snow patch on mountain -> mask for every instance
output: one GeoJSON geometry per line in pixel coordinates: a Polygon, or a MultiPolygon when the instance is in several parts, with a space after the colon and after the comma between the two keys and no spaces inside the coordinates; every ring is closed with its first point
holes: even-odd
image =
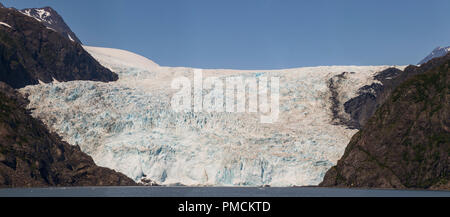
{"type": "Polygon", "coordinates": [[[34,18],[40,22],[46,22],[50,24],[53,24],[54,22],[52,19],[52,14],[48,11],[43,8],[38,8],[40,9],[25,9],[21,11],[18,12],[21,12],[23,14],[34,18]]]}
{"type": "Polygon", "coordinates": [[[20,10],[18,11],[25,15],[33,18],[40,22],[47,27],[59,33],[63,36],[69,39],[69,40],[81,43],[81,42],[77,37],[71,30],[60,15],[53,9],[50,7],[46,7],[42,8],[29,8],[20,10]]]}
{"type": "Polygon", "coordinates": [[[75,41],[68,33],[67,35],[70,41],[71,40],[72,42],[76,42],[75,41]]]}
{"type": "Polygon", "coordinates": [[[0,25],[6,26],[6,27],[10,28],[12,27],[8,24],[4,22],[0,22],[0,25]]]}
{"type": "Polygon", "coordinates": [[[244,70],[208,69],[203,71],[203,77],[214,76],[222,78],[238,75],[246,77],[275,76],[280,77],[280,113],[278,121],[273,124],[261,124],[257,113],[176,113],[171,110],[170,101],[172,95],[176,90],[171,89],[170,82],[177,76],[193,77],[193,69],[181,67],[162,67],[144,57],[130,52],[117,49],[90,47],[85,46],[86,50],[102,64],[119,74],[119,80],[115,82],[76,81],[33,85],[23,88],[19,91],[28,95],[30,101],[29,108],[34,109],[32,114],[43,121],[49,128],[71,144],[80,146],[83,151],[92,156],[97,164],[117,170],[138,181],[145,176],[161,184],[208,185],[217,185],[222,186],[233,185],[257,186],[261,185],[282,186],[294,186],[314,185],[319,183],[327,170],[337,162],[353,134],[358,131],[332,123],[330,92],[327,83],[330,78],[343,72],[351,72],[341,82],[340,90],[343,102],[355,96],[360,87],[374,82],[373,75],[391,66],[330,66],[308,67],[278,70],[244,70]]]}

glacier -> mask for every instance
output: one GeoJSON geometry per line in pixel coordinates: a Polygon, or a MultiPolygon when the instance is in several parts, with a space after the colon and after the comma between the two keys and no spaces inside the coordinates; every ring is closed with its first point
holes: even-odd
{"type": "Polygon", "coordinates": [[[261,124],[257,113],[214,113],[198,112],[178,113],[171,110],[170,102],[172,94],[177,91],[170,88],[172,79],[178,76],[193,77],[194,68],[161,66],[146,58],[124,50],[83,46],[87,51],[104,66],[119,74],[119,80],[107,83],[90,81],[79,81],[42,83],[21,88],[20,92],[28,97],[33,116],[43,121],[51,131],[58,133],[67,143],[80,146],[81,150],[90,155],[98,165],[114,169],[138,181],[145,177],[164,185],[217,186],[298,186],[315,185],[321,182],[326,171],[337,163],[350,139],[357,131],[332,122],[330,93],[327,83],[329,79],[343,72],[348,72],[339,89],[342,102],[356,96],[357,91],[360,87],[376,82],[373,77],[378,72],[393,66],[329,66],[307,67],[277,70],[251,70],[203,69],[203,77],[214,76],[222,78],[238,75],[243,76],[278,76],[280,80],[280,112],[278,121],[272,124],[261,124]]]}

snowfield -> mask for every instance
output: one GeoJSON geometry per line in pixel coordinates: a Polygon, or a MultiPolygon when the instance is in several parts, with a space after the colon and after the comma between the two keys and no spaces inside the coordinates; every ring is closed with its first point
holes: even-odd
{"type": "Polygon", "coordinates": [[[160,184],[171,185],[205,185],[224,186],[233,185],[258,186],[262,185],[281,186],[294,186],[315,185],[321,182],[326,171],[335,164],[342,154],[351,137],[357,131],[332,123],[330,92],[327,83],[331,77],[349,71],[339,89],[343,102],[355,96],[358,88],[374,82],[373,77],[376,73],[391,66],[331,66],[309,67],[279,70],[241,70],[211,69],[203,70],[203,78],[210,76],[226,77],[235,75],[250,76],[280,76],[280,114],[277,122],[273,124],[260,124],[258,113],[176,113],[171,110],[170,102],[172,94],[178,90],[171,90],[171,81],[177,76],[193,77],[193,69],[180,67],[162,67],[146,58],[130,52],[116,49],[91,47],[84,46],[86,50],[104,66],[119,74],[119,81],[107,83],[87,81],[57,82],[28,86],[20,90],[23,94],[27,94],[30,101],[29,108],[33,108],[33,116],[39,118],[66,141],[73,145],[79,145],[83,151],[92,156],[98,165],[115,169],[138,181],[145,176],[160,184]]]}

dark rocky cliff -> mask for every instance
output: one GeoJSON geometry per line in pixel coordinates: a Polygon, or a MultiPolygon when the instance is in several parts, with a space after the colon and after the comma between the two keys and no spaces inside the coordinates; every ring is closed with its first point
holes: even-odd
{"type": "Polygon", "coordinates": [[[0,80],[15,88],[20,88],[32,84],[37,84],[39,80],[46,83],[51,82],[55,79],[59,81],[83,80],[104,81],[114,81],[118,79],[118,75],[103,67],[92,57],[85,51],[79,43],[73,42],[63,36],[59,33],[48,28],[34,18],[27,16],[14,9],[0,8],[0,21],[10,26],[0,25],[0,80]]]}
{"type": "Polygon", "coordinates": [[[63,142],[59,136],[50,132],[42,122],[32,117],[29,111],[25,109],[28,101],[12,88],[19,88],[32,84],[36,84],[40,81],[45,82],[52,82],[54,78],[59,81],[81,80],[110,81],[117,80],[118,76],[102,66],[85,51],[79,43],[70,40],[53,30],[48,28],[34,18],[25,15],[14,9],[0,7],[0,164],[0,187],[72,186],[127,185],[137,185],[134,181],[122,174],[106,168],[96,166],[91,157],[83,153],[79,147],[63,142]]]}
{"type": "Polygon", "coordinates": [[[450,54],[443,57],[434,59],[419,67],[411,66],[405,69],[406,74],[397,76],[409,77],[399,84],[392,93],[388,94],[385,101],[368,120],[359,132],[353,136],[345,151],[343,156],[336,165],[329,170],[320,186],[392,188],[450,189],[449,177],[450,143],[450,82],[449,78],[450,64],[450,54]]]}
{"type": "Polygon", "coordinates": [[[39,21],[47,27],[48,27],[54,30],[59,33],[64,37],[65,37],[70,40],[81,44],[80,40],[76,35],[69,27],[65,22],[63,19],[53,8],[49,7],[45,7],[41,8],[29,8],[20,10],[24,15],[30,16],[34,18],[39,21]]]}
{"type": "Polygon", "coordinates": [[[118,185],[137,185],[134,181],[122,174],[106,168],[96,166],[92,158],[81,151],[79,147],[70,145],[62,141],[60,137],[55,134],[49,132],[42,122],[32,117],[29,112],[25,108],[28,102],[18,93],[13,89],[4,83],[0,81],[0,187],[26,187],[49,186],[85,186],[118,185]]]}

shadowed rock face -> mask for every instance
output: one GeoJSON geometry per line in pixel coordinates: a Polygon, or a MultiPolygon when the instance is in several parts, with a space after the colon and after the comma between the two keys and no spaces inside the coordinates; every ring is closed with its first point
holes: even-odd
{"type": "Polygon", "coordinates": [[[379,81],[381,83],[374,83],[370,85],[363,86],[358,92],[358,96],[344,103],[345,112],[349,114],[351,118],[351,121],[349,121],[349,125],[357,129],[360,129],[374,113],[377,108],[383,103],[400,81],[399,76],[402,72],[401,70],[394,68],[389,68],[379,73],[375,76],[375,80],[379,81]]]}
{"type": "Polygon", "coordinates": [[[28,102],[20,94],[4,83],[0,81],[0,187],[26,187],[49,186],[79,186],[124,185],[137,185],[134,181],[122,174],[106,168],[96,166],[92,158],[81,151],[78,146],[72,146],[67,143],[62,141],[60,137],[55,134],[49,132],[41,121],[33,118],[25,108],[28,102]]]}
{"type": "Polygon", "coordinates": [[[59,33],[47,28],[40,22],[31,17],[25,15],[14,9],[0,8],[0,21],[10,26],[0,25],[0,80],[8,84],[14,88],[20,88],[32,84],[37,84],[39,80],[46,83],[51,82],[55,79],[59,81],[83,80],[104,81],[114,81],[118,79],[118,75],[103,67],[83,49],[79,43],[73,42],[63,36],[59,33]]]}
{"type": "MultiPolygon", "coordinates": [[[[361,130],[354,135],[338,163],[327,172],[323,181],[319,186],[400,188],[450,189],[449,178],[450,128],[450,80],[449,76],[450,66],[450,54],[445,57],[434,59],[419,67],[410,66],[405,69],[405,73],[399,75],[404,82],[398,85],[392,93],[386,96],[386,100],[368,120],[361,130]]],[[[394,84],[397,79],[391,79],[394,84]]]]}
{"type": "Polygon", "coordinates": [[[336,99],[340,98],[333,95],[333,89],[337,89],[339,85],[339,77],[345,76],[345,72],[341,75],[335,76],[332,80],[331,78],[329,87],[332,94],[331,100],[337,105],[342,103],[344,106],[345,114],[343,114],[336,109],[331,108],[334,122],[338,124],[342,124],[347,126],[352,129],[361,129],[378,108],[390,97],[395,88],[411,77],[423,73],[433,67],[442,63],[442,59],[436,58],[424,64],[419,67],[411,65],[405,68],[403,71],[396,68],[389,68],[378,73],[373,78],[380,83],[374,83],[361,87],[358,91],[357,96],[345,102],[340,102],[336,99]]]}
{"type": "Polygon", "coordinates": [[[346,79],[346,74],[347,76],[348,72],[344,72],[342,73],[334,76],[328,80],[327,85],[331,94],[330,98],[331,104],[330,108],[332,116],[332,122],[335,124],[341,124],[346,125],[352,128],[346,115],[341,113],[340,104],[343,102],[340,102],[339,97],[339,88],[341,85],[342,80],[346,79]]]}

